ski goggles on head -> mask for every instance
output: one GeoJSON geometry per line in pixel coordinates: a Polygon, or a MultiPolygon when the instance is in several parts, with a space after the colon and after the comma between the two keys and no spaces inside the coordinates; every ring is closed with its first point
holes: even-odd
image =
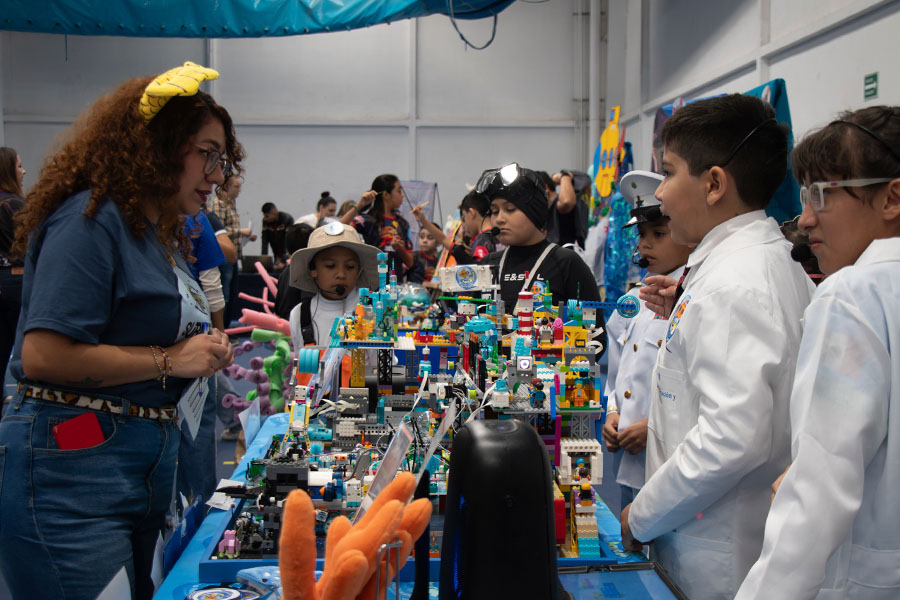
{"type": "Polygon", "coordinates": [[[517,163],[512,163],[502,167],[485,170],[480,177],[475,187],[476,192],[490,196],[501,189],[509,187],[518,181],[524,180],[530,182],[539,190],[544,191],[544,186],[533,171],[529,169],[520,167],[517,163]]]}

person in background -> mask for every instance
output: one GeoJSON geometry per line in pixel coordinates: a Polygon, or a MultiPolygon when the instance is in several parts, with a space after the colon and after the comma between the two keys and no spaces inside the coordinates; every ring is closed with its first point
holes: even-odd
{"type": "Polygon", "coordinates": [[[450,246],[452,255],[457,264],[471,264],[480,262],[489,254],[502,248],[492,231],[490,212],[490,202],[487,197],[473,189],[464,198],[459,207],[463,236],[469,243],[454,243],[446,237],[437,225],[428,221],[421,206],[415,207],[412,212],[419,222],[422,229],[427,229],[436,240],[438,244],[445,247],[450,246]]]}
{"type": "Polygon", "coordinates": [[[203,214],[209,222],[213,232],[225,259],[227,264],[235,264],[238,254],[238,250],[231,241],[227,229],[219,218],[207,209],[204,209],[203,214]]]}
{"type": "Polygon", "coordinates": [[[210,307],[212,326],[221,330],[225,330],[224,317],[225,302],[221,282],[219,266],[228,263],[215,232],[205,213],[201,211],[196,215],[186,215],[184,221],[184,232],[191,242],[191,255],[193,260],[188,262],[188,266],[192,275],[201,285],[210,307]]]}
{"type": "Polygon", "coordinates": [[[795,177],[801,184],[802,213],[797,225],[808,234],[812,249],[825,276],[803,316],[804,328],[790,401],[791,465],[777,490],[766,520],[762,551],[736,595],[737,600],[837,598],[894,599],[900,597],[900,528],[896,508],[900,485],[900,360],[896,355],[900,346],[900,107],[876,106],[845,113],[822,129],[808,135],[794,149],[791,162],[795,177]]]}
{"type": "Polygon", "coordinates": [[[342,203],[337,213],[338,219],[341,220],[347,213],[356,208],[356,200],[348,200],[342,203]]]}
{"type": "MultiPolygon", "coordinates": [[[[217,399],[214,377],[207,380],[208,390],[197,432],[192,435],[186,427],[182,426],[176,477],[176,498],[183,494],[190,504],[196,501],[204,502],[210,499],[216,488],[216,449],[215,431],[217,399]]],[[[204,211],[200,211],[196,216],[187,213],[184,220],[184,232],[191,242],[191,260],[188,264],[191,274],[203,290],[210,309],[212,326],[221,331],[225,329],[223,318],[225,306],[220,277],[220,266],[227,263],[219,240],[204,211]]],[[[227,239],[223,231],[222,238],[227,239]]]]}
{"type": "Polygon", "coordinates": [[[294,224],[299,224],[304,223],[314,228],[321,226],[326,218],[334,218],[337,207],[337,201],[331,196],[329,191],[323,191],[317,203],[316,212],[305,215],[296,220],[294,224]]]}
{"type": "MultiPolygon", "coordinates": [[[[236,394],[229,378],[224,376],[220,371],[215,374],[215,383],[209,388],[213,394],[216,414],[225,426],[222,435],[222,440],[234,440],[238,438],[240,426],[235,418],[233,409],[224,407],[221,400],[226,394],[236,394]]],[[[219,266],[220,273],[224,272],[224,267],[237,261],[238,249],[234,246],[224,225],[216,215],[206,209],[203,213],[209,221],[220,248],[226,260],[226,264],[219,266]]],[[[224,312],[224,321],[226,325],[231,321],[228,315],[229,308],[226,301],[224,312]]],[[[206,289],[207,296],[209,302],[209,293],[206,289]]],[[[224,288],[222,290],[224,298],[224,288]]]]}
{"type": "Polygon", "coordinates": [[[5,374],[9,357],[13,347],[21,306],[22,276],[24,271],[22,258],[12,256],[11,251],[15,229],[14,216],[25,204],[23,197],[23,182],[26,171],[17,152],[10,147],[0,147],[0,381],[5,374]]]}
{"type": "MultiPolygon", "coordinates": [[[[438,259],[438,245],[435,237],[429,229],[421,228],[418,235],[419,249],[414,252],[414,264],[408,275],[408,281],[412,283],[421,283],[430,282],[435,273],[438,259]]],[[[436,223],[431,222],[432,228],[440,229],[436,223]]]]}
{"type": "Polygon", "coordinates": [[[389,255],[388,265],[389,271],[395,273],[399,282],[405,281],[407,271],[413,266],[412,244],[409,238],[409,223],[398,212],[403,203],[404,194],[400,180],[393,174],[382,174],[374,179],[370,190],[363,194],[356,209],[364,211],[370,208],[369,212],[363,215],[361,221],[353,221],[357,210],[350,210],[340,221],[345,224],[353,222],[365,242],[378,248],[389,255]]]}
{"type": "MultiPolygon", "coordinates": [[[[288,320],[291,310],[302,300],[302,294],[299,289],[290,285],[290,269],[285,269],[278,277],[274,311],[280,318],[288,320]]],[[[296,252],[307,247],[311,233],[315,230],[304,222],[290,227],[285,236],[286,247],[291,256],[296,252]]]]}
{"type": "Polygon", "coordinates": [[[262,206],[263,219],[262,242],[262,255],[268,254],[270,244],[274,257],[274,270],[280,270],[285,267],[288,256],[284,243],[284,237],[287,228],[294,224],[294,218],[288,213],[279,211],[274,203],[268,202],[262,206]]]}
{"type": "Polygon", "coordinates": [[[5,447],[0,507],[0,566],[14,598],[59,598],[93,600],[122,569],[127,573],[133,598],[150,599],[153,594],[152,568],[156,546],[171,502],[180,436],[176,404],[201,392],[200,380],[233,363],[233,350],[224,332],[208,329],[210,314],[204,295],[186,265],[191,243],[184,235],[180,214],[197,214],[213,190],[233,167],[239,170],[244,155],[227,112],[206,93],[181,90],[181,96],[156,95],[155,90],[177,72],[194,79],[218,76],[217,72],[189,63],[157,78],[131,79],[94,103],[67,132],[57,152],[48,158],[19,215],[13,252],[26,252],[22,308],[10,370],[21,386],[0,424],[0,446],[5,447]]]}
{"type": "Polygon", "coordinates": [[[551,176],[542,170],[537,173],[545,186],[550,208],[546,227],[548,240],[563,247],[575,249],[580,252],[584,250],[588,229],[588,203],[580,197],[590,191],[591,181],[589,176],[583,172],[562,170],[551,176]]]}
{"type": "Polygon", "coordinates": [[[236,249],[236,256],[234,261],[229,261],[220,267],[222,288],[226,306],[224,319],[226,324],[237,318],[236,312],[238,288],[238,273],[242,251],[242,237],[247,237],[251,241],[255,241],[258,237],[248,228],[241,228],[239,216],[236,206],[236,200],[242,189],[244,178],[237,174],[231,174],[223,185],[217,186],[215,196],[209,199],[208,204],[209,212],[219,218],[227,230],[229,239],[236,249]]]}

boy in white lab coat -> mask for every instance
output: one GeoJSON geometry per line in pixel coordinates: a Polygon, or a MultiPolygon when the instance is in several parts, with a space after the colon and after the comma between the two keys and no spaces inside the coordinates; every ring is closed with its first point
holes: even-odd
{"type": "MultiPolygon", "coordinates": [[[[628,292],[641,303],[641,310],[632,318],[625,318],[616,312],[607,323],[609,342],[609,368],[605,392],[608,398],[607,418],[601,434],[607,449],[612,454],[614,471],[621,490],[621,506],[627,506],[645,481],[645,451],[650,400],[651,374],[667,328],[667,319],[648,309],[637,298],[637,287],[628,292]]],[[[644,171],[631,171],[623,177],[619,186],[622,195],[632,207],[631,218],[623,228],[638,226],[639,240],[635,253],[640,253],[641,258],[637,263],[651,274],[679,276],[691,250],[687,246],[676,244],[672,241],[668,227],[669,218],[661,214],[659,201],[653,196],[663,177],[655,173],[644,171]]]]}
{"type": "Polygon", "coordinates": [[[792,464],[777,492],[767,519],[762,553],[738,592],[739,600],[762,598],[772,599],[839,598],[900,599],[900,523],[897,506],[900,488],[900,364],[896,353],[900,345],[900,107],[881,106],[850,112],[803,140],[795,149],[792,162],[804,206],[798,225],[809,234],[812,249],[826,277],[803,316],[805,325],[791,398],[792,464]]]}
{"type": "Polygon", "coordinates": [[[787,130],[775,121],[771,105],[750,96],[729,95],[696,102],[678,110],[662,129],[664,180],[656,191],[675,243],[695,244],[678,287],[669,277],[648,277],[640,294],[651,306],[673,308],[653,375],[648,433],[645,486],[621,514],[623,543],[630,548],[653,540],[655,557],[692,600],[731,598],[760,552],[770,484],[787,467],[789,440],[788,403],[801,333],[801,318],[814,287],[800,266],[790,258],[790,245],[763,210],[786,175],[787,130]]]}

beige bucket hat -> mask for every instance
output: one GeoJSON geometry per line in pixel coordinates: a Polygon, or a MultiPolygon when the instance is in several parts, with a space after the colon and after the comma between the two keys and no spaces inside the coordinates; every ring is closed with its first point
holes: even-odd
{"type": "Polygon", "coordinates": [[[322,226],[314,230],[310,236],[307,248],[299,250],[292,255],[290,266],[290,286],[309,292],[318,293],[319,289],[310,273],[310,263],[316,254],[325,249],[335,246],[342,246],[356,253],[360,261],[360,273],[356,287],[378,288],[377,256],[381,250],[363,242],[358,233],[352,226],[335,221],[322,226]]]}

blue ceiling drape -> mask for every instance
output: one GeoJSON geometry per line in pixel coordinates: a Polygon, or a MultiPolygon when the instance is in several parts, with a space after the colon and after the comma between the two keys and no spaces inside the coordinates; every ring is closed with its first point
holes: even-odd
{"type": "Polygon", "coordinates": [[[26,0],[0,0],[0,30],[83,35],[107,35],[141,37],[225,38],[284,36],[356,29],[384,23],[436,14],[452,15],[459,19],[479,19],[498,14],[515,0],[26,0]]]}

